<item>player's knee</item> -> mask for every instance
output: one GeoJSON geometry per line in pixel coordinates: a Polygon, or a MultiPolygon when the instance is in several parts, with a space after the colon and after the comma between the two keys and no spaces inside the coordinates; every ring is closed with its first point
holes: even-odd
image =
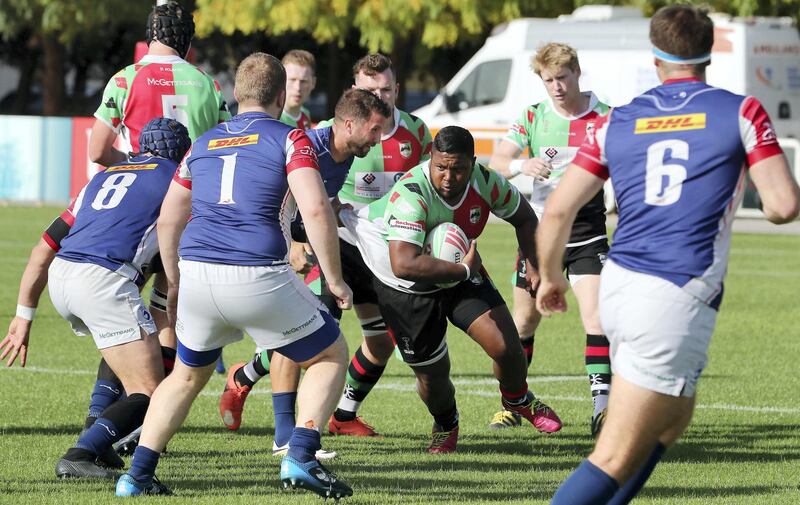
{"type": "Polygon", "coordinates": [[[365,353],[370,360],[382,364],[386,362],[391,356],[395,347],[394,343],[387,333],[383,333],[382,335],[368,338],[365,338],[363,345],[366,351],[365,353]]]}
{"type": "Polygon", "coordinates": [[[362,335],[364,339],[377,339],[385,337],[388,339],[386,323],[381,315],[363,318],[359,318],[362,331],[362,335]]]}

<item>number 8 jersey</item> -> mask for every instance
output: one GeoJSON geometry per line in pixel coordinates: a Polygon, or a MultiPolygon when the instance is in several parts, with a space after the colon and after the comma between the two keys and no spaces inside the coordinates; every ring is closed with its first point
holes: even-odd
{"type": "Polygon", "coordinates": [[[155,227],[162,203],[177,165],[174,161],[157,157],[139,156],[122,163],[113,165],[95,175],[83,189],[68,210],[60,216],[71,229],[59,245],[45,235],[45,239],[62,259],[73,262],[95,264],[116,272],[140,285],[145,281],[142,273],[143,267],[151,261],[158,251],[158,247],[155,227]]]}
{"type": "Polygon", "coordinates": [[[595,134],[588,137],[573,162],[601,178],[611,178],[619,210],[619,220],[609,255],[614,262],[627,269],[656,276],[670,281],[716,309],[721,301],[723,279],[726,272],[732,221],[743,194],[746,167],[782,152],[767,114],[756,98],[740,96],[693,79],[669,80],[636,98],[629,104],[615,109],[596,125],[595,134]]]}

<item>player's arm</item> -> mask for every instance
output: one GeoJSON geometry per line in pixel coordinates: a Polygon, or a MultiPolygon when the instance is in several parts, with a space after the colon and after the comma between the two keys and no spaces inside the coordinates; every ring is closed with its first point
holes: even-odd
{"type": "Polygon", "coordinates": [[[566,302],[564,296],[568,287],[567,283],[562,274],[563,256],[575,218],[579,210],[594,197],[603,186],[604,178],[594,174],[573,163],[569,167],[555,191],[548,197],[541,223],[539,223],[536,240],[539,262],[540,286],[537,292],[537,308],[543,315],[548,316],[553,312],[562,312],[566,310],[566,302]]]}
{"type": "Polygon", "coordinates": [[[161,207],[161,211],[157,223],[157,234],[161,259],[168,283],[167,302],[167,314],[171,325],[175,324],[176,316],[178,288],[180,280],[178,264],[178,249],[180,238],[188,222],[191,212],[191,189],[184,180],[177,176],[171,183],[161,207]]]}
{"type": "Polygon", "coordinates": [[[467,280],[473,272],[477,272],[482,264],[481,259],[476,247],[476,241],[472,241],[468,251],[461,263],[453,263],[423,254],[421,245],[400,240],[389,240],[389,251],[392,271],[398,278],[415,282],[435,283],[446,283],[467,280]]]}
{"type": "Polygon", "coordinates": [[[336,221],[318,170],[311,166],[305,166],[292,169],[288,175],[289,187],[296,202],[304,223],[306,234],[332,292],[339,300],[340,307],[344,309],[350,308],[352,297],[352,293],[344,281],[342,275],[337,226],[336,221]]]}
{"type": "Polygon", "coordinates": [[[504,139],[496,146],[489,161],[489,167],[501,174],[506,178],[510,178],[517,174],[512,174],[510,167],[512,162],[521,154],[522,150],[516,143],[504,139]]]}
{"type": "Polygon", "coordinates": [[[755,185],[761,199],[764,213],[769,221],[776,224],[782,224],[790,222],[797,218],[800,207],[799,201],[800,197],[800,190],[792,175],[788,164],[784,155],[776,155],[760,161],[751,166],[749,170],[751,179],[755,185]]]}
{"type": "Polygon", "coordinates": [[[0,345],[0,360],[4,359],[9,356],[6,366],[11,366],[19,355],[20,365],[24,367],[27,361],[27,354],[30,331],[35,310],[38,306],[39,299],[47,283],[48,277],[48,269],[55,256],[56,252],[42,237],[33,248],[20,282],[16,316],[12,319],[6,336],[0,345]]]}
{"type": "Polygon", "coordinates": [[[102,120],[96,119],[92,129],[88,150],[91,161],[106,167],[118,163],[123,162],[128,158],[125,154],[113,147],[117,134],[102,120]]]}
{"type": "Polygon", "coordinates": [[[506,219],[515,229],[518,245],[523,257],[527,262],[526,271],[528,284],[530,290],[535,290],[539,284],[538,263],[536,256],[535,235],[538,224],[538,220],[533,210],[528,202],[521,198],[519,205],[516,211],[511,217],[506,219]]]}

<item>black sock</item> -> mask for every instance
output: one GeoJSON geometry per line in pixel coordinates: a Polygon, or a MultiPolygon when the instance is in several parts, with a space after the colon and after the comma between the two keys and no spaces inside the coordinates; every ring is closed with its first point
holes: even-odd
{"type": "Polygon", "coordinates": [[[130,395],[123,400],[116,402],[105,410],[100,417],[107,419],[112,422],[120,432],[120,438],[124,437],[137,428],[142,425],[150,401],[150,397],[141,393],[135,393],[130,395]]]}
{"type": "Polygon", "coordinates": [[[435,414],[433,415],[435,423],[441,428],[441,431],[451,431],[458,426],[459,418],[455,401],[451,408],[440,414],[435,414]]]}
{"type": "Polygon", "coordinates": [[[534,333],[528,337],[524,337],[519,340],[523,348],[524,353],[529,367],[532,362],[534,347],[534,333]]]}
{"type": "Polygon", "coordinates": [[[176,349],[168,348],[170,347],[161,346],[161,352],[165,375],[169,375],[173,370],[176,358],[176,349]]]}

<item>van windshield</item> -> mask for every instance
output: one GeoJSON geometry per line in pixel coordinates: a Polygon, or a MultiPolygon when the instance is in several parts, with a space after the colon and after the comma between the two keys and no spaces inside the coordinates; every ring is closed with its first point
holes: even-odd
{"type": "Polygon", "coordinates": [[[484,62],[478,65],[462,82],[458,87],[448,98],[449,105],[448,109],[455,111],[502,102],[507,92],[512,64],[511,59],[484,62]]]}

